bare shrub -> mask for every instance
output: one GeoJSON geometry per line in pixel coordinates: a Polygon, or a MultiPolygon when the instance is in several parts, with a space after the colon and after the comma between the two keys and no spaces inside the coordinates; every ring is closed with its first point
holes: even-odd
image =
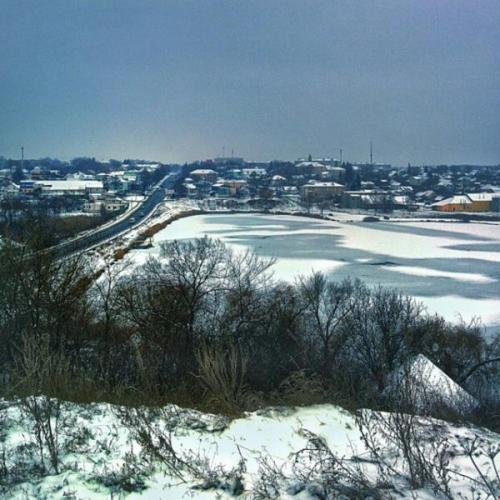
{"type": "Polygon", "coordinates": [[[193,477],[199,483],[192,488],[198,490],[216,490],[223,491],[232,496],[238,496],[242,494],[245,489],[243,477],[246,470],[246,461],[242,456],[234,467],[229,468],[217,463],[205,456],[194,456],[192,463],[194,467],[193,477]]]}
{"type": "Polygon", "coordinates": [[[66,387],[70,385],[71,373],[71,361],[62,350],[55,348],[52,344],[49,335],[46,334],[39,337],[27,335],[23,336],[21,343],[16,356],[12,373],[13,387],[12,392],[28,393],[37,395],[43,393],[49,394],[57,392],[62,387],[66,387]]]}
{"type": "MultiPolygon", "coordinates": [[[[435,434],[432,439],[426,436],[423,429],[415,415],[399,412],[383,413],[367,411],[360,411],[357,415],[357,424],[364,444],[376,461],[381,473],[395,477],[406,478],[412,489],[419,489],[427,486],[447,498],[451,498],[449,487],[450,476],[448,468],[450,457],[450,452],[446,437],[435,434]]],[[[434,432],[439,432],[439,427],[435,427],[434,432]]]]}
{"type": "Polygon", "coordinates": [[[362,467],[360,462],[337,456],[329,447],[325,440],[319,436],[307,431],[302,431],[308,439],[306,447],[294,454],[293,461],[294,477],[299,479],[305,485],[309,485],[309,491],[313,487],[321,497],[331,498],[344,495],[350,498],[365,498],[369,496],[375,499],[382,498],[375,483],[367,477],[366,472],[362,467]]]}
{"type": "Polygon", "coordinates": [[[47,455],[53,471],[58,474],[60,470],[60,439],[61,429],[65,424],[63,412],[63,404],[60,399],[51,398],[50,394],[57,393],[61,388],[70,385],[70,362],[62,352],[57,352],[51,347],[49,335],[44,335],[38,338],[30,336],[24,336],[15,363],[15,369],[13,373],[14,391],[23,395],[19,400],[19,406],[23,416],[31,422],[33,436],[37,444],[41,466],[45,469],[45,459],[47,455]]]}
{"type": "MultiPolygon", "coordinates": [[[[279,498],[282,490],[286,489],[286,486],[290,479],[284,472],[284,466],[277,464],[275,460],[269,455],[264,455],[259,457],[258,464],[257,479],[254,483],[250,497],[256,500],[262,500],[272,498],[279,498]]],[[[300,488],[297,492],[298,494],[302,488],[300,488]]]]}
{"type": "Polygon", "coordinates": [[[295,405],[308,405],[320,402],[325,398],[326,392],[319,376],[314,374],[308,373],[304,370],[295,371],[281,383],[277,391],[279,398],[288,404],[295,405]]]}
{"type": "Polygon", "coordinates": [[[133,453],[127,453],[124,457],[122,465],[118,468],[110,468],[106,466],[96,471],[93,476],[93,480],[102,485],[110,491],[112,498],[115,494],[119,496],[124,493],[140,492],[147,488],[146,483],[146,479],[152,470],[151,467],[144,467],[133,453]]]}
{"type": "Polygon", "coordinates": [[[394,481],[400,479],[405,479],[412,488],[430,487],[436,495],[450,499],[456,498],[451,489],[452,476],[466,481],[475,493],[471,498],[500,498],[500,477],[495,460],[500,453],[500,446],[491,440],[475,435],[471,436],[458,434],[450,435],[446,426],[443,422],[425,419],[401,412],[378,413],[365,410],[358,412],[357,421],[362,439],[382,474],[394,481]],[[451,459],[462,456],[467,458],[477,474],[475,478],[467,472],[468,468],[462,465],[458,468],[451,464],[451,459]]]}
{"type": "Polygon", "coordinates": [[[125,408],[117,410],[121,420],[125,424],[135,442],[141,446],[141,453],[139,459],[134,458],[134,464],[144,469],[138,473],[143,476],[145,470],[151,470],[155,467],[161,466],[163,471],[182,482],[193,481],[198,482],[193,488],[203,490],[214,489],[224,491],[234,495],[238,495],[244,491],[243,476],[246,470],[246,463],[244,457],[240,455],[240,461],[234,467],[228,468],[214,461],[216,456],[209,457],[194,450],[180,450],[175,447],[173,438],[176,428],[181,425],[183,429],[189,428],[203,430],[207,432],[217,432],[225,428],[226,420],[219,417],[203,415],[196,412],[181,411],[176,407],[171,405],[160,409],[148,408],[125,408]]]}
{"type": "Polygon", "coordinates": [[[349,459],[339,456],[331,449],[323,438],[302,428],[300,433],[308,439],[304,448],[291,455],[289,471],[284,465],[278,465],[271,456],[265,455],[259,458],[258,478],[251,492],[251,498],[257,499],[278,498],[285,492],[289,495],[293,496],[303,492],[314,498],[341,498],[358,499],[371,498],[375,500],[383,498],[382,489],[386,489],[391,486],[368,477],[367,472],[362,462],[355,457],[349,459]]]}
{"type": "Polygon", "coordinates": [[[185,473],[195,471],[190,462],[179,455],[172,442],[172,435],[180,420],[180,414],[175,407],[169,406],[164,408],[123,408],[117,410],[122,423],[129,429],[131,436],[141,447],[142,463],[146,466],[154,466],[155,462],[159,463],[165,467],[167,473],[180,480],[185,481],[185,473]]]}
{"type": "Polygon", "coordinates": [[[246,397],[248,392],[245,380],[247,365],[246,358],[235,344],[231,344],[228,348],[222,348],[219,346],[211,347],[207,345],[203,346],[197,353],[198,368],[200,381],[212,400],[224,405],[229,409],[236,410],[244,407],[246,397]]]}
{"type": "Polygon", "coordinates": [[[476,436],[473,440],[460,439],[460,445],[476,471],[480,479],[479,483],[485,491],[491,495],[491,497],[495,499],[500,497],[500,475],[495,461],[500,452],[500,444],[492,444],[476,436]],[[487,470],[494,472],[494,479],[488,479],[487,470]]]}
{"type": "Polygon", "coordinates": [[[45,469],[45,455],[48,454],[53,471],[57,474],[60,472],[60,432],[63,425],[62,410],[61,400],[56,399],[52,399],[45,396],[28,396],[20,400],[20,405],[23,415],[32,421],[32,430],[38,446],[40,461],[45,469]]]}
{"type": "MultiPolygon", "coordinates": [[[[436,492],[450,499],[448,464],[450,459],[450,451],[446,436],[440,435],[440,427],[435,425],[433,436],[428,436],[418,414],[429,415],[449,407],[457,402],[446,400],[446,396],[438,392],[432,385],[436,383],[432,378],[432,363],[428,364],[425,357],[418,357],[412,362],[405,363],[393,373],[386,391],[390,412],[377,412],[362,410],[357,413],[356,421],[364,444],[371,454],[376,459],[380,473],[406,477],[412,490],[429,486],[436,492]],[[392,462],[389,458],[392,454],[394,458],[392,462]]],[[[443,389],[451,391],[453,387],[443,387],[443,389]]]]}

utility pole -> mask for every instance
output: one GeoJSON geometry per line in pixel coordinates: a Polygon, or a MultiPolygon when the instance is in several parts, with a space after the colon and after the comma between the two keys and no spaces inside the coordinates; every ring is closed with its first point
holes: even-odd
{"type": "Polygon", "coordinates": [[[21,172],[25,171],[24,170],[24,146],[21,146],[21,172]]]}

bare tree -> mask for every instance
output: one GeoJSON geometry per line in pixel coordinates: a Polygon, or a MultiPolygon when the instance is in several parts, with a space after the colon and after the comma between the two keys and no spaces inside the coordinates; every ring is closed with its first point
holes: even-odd
{"type": "Polygon", "coordinates": [[[227,263],[230,253],[226,246],[219,240],[213,240],[206,237],[192,241],[174,241],[161,244],[161,254],[166,260],[163,264],[158,261],[151,261],[146,265],[152,276],[156,277],[160,282],[174,287],[187,314],[186,335],[188,344],[192,345],[197,315],[201,310],[204,298],[224,287],[228,272],[227,263]]]}
{"type": "Polygon", "coordinates": [[[98,274],[92,288],[96,308],[99,314],[102,315],[103,323],[103,333],[106,337],[109,335],[113,320],[117,317],[118,298],[116,292],[116,286],[120,277],[126,272],[130,265],[129,259],[122,259],[117,261],[110,256],[106,254],[102,267],[99,269],[98,274]]]}
{"type": "Polygon", "coordinates": [[[322,273],[315,273],[308,278],[300,278],[299,289],[304,305],[303,311],[306,327],[310,330],[309,341],[313,349],[319,348],[320,352],[321,373],[326,377],[331,371],[332,365],[338,353],[343,346],[349,333],[345,326],[345,321],[352,311],[353,307],[353,292],[355,285],[348,280],[338,283],[328,281],[322,273]]]}
{"type": "Polygon", "coordinates": [[[348,326],[352,334],[350,338],[350,350],[347,356],[374,381],[379,391],[383,391],[387,374],[391,372],[407,358],[407,349],[406,336],[421,314],[423,308],[410,297],[405,296],[397,291],[379,287],[373,290],[363,286],[358,286],[354,300],[355,306],[349,316],[348,326]]]}

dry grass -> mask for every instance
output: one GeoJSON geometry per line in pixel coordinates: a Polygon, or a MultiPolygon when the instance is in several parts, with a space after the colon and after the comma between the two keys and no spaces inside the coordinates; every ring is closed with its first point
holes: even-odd
{"type": "Polygon", "coordinates": [[[212,401],[217,405],[225,406],[230,410],[240,409],[245,407],[245,401],[248,394],[248,389],[245,382],[247,367],[247,361],[237,346],[232,345],[227,348],[216,347],[212,347],[205,345],[198,351],[196,356],[199,369],[199,379],[207,394],[212,401]]]}

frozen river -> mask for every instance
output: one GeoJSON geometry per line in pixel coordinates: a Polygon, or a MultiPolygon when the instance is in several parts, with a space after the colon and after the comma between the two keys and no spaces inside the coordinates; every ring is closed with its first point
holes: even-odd
{"type": "Polygon", "coordinates": [[[187,217],[174,222],[155,236],[153,249],[132,251],[133,260],[142,262],[150,255],[159,255],[159,243],[167,240],[197,238],[205,235],[220,239],[234,248],[251,248],[260,256],[277,258],[273,273],[278,279],[292,280],[298,275],[321,270],[332,279],[340,280],[346,277],[359,278],[369,284],[378,284],[396,288],[422,301],[432,313],[437,312],[451,320],[457,319],[460,315],[466,320],[479,315],[485,324],[494,328],[500,327],[500,224],[441,222],[382,222],[374,223],[352,222],[334,222],[291,216],[244,214],[212,215],[187,217]]]}

